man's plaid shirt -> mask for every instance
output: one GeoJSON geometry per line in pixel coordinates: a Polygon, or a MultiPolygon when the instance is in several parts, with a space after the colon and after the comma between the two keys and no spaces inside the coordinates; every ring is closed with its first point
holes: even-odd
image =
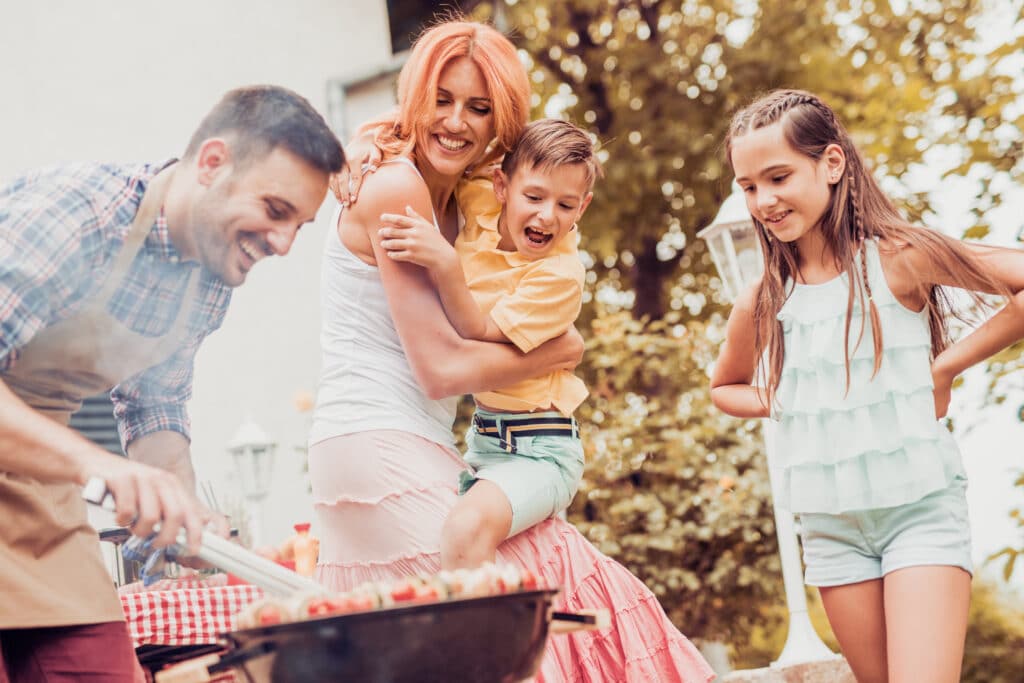
{"type": "MultiPolygon", "coordinates": [[[[20,177],[0,189],[0,377],[18,362],[18,349],[26,345],[38,331],[76,313],[102,285],[127,234],[150,179],[167,164],[126,166],[106,164],[78,164],[43,170],[20,177]]],[[[216,277],[203,270],[197,302],[191,304],[187,343],[169,359],[121,383],[111,392],[123,445],[155,431],[173,430],[189,436],[189,424],[185,404],[191,395],[194,355],[202,339],[221,325],[230,299],[230,289],[216,277]]],[[[170,239],[162,211],[124,280],[106,307],[110,313],[136,333],[154,337],[168,332],[182,306],[189,275],[199,264],[182,262],[170,239]]]]}

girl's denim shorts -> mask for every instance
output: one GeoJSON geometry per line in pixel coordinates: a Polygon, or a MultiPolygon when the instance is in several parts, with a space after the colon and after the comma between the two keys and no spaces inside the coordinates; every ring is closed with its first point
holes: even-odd
{"type": "MultiPolygon", "coordinates": [[[[498,486],[510,501],[512,510],[510,537],[568,508],[579,486],[584,468],[584,455],[577,427],[568,435],[518,437],[515,441],[515,453],[508,452],[505,442],[498,438],[481,433],[471,426],[466,435],[467,452],[463,458],[472,470],[461,473],[459,491],[463,495],[478,479],[486,479],[498,486]]],[[[543,417],[564,417],[557,412],[521,413],[497,413],[477,408],[475,416],[504,423],[526,422],[543,417]]]]}
{"type": "Polygon", "coordinates": [[[972,574],[971,538],[966,499],[966,478],[958,477],[948,487],[934,492],[916,501],[895,507],[849,512],[839,514],[803,513],[798,515],[805,567],[805,581],[809,586],[827,587],[856,583],[880,578],[893,571],[914,566],[937,565],[959,567],[972,574]]]}

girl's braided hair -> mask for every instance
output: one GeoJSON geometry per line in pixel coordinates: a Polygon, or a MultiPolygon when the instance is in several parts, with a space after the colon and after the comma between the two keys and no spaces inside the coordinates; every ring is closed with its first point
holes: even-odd
{"type": "MultiPolygon", "coordinates": [[[[830,144],[839,145],[847,157],[844,174],[832,188],[830,203],[818,223],[838,270],[846,273],[850,287],[846,314],[844,355],[847,391],[850,383],[850,357],[861,342],[869,319],[874,351],[874,377],[882,363],[882,331],[868,276],[864,240],[878,239],[882,248],[898,252],[910,246],[924,252],[933,263],[942,264],[955,278],[954,286],[969,290],[975,303],[984,303],[974,289],[980,281],[988,291],[1005,293],[1005,287],[988,274],[976,256],[959,241],[929,229],[914,226],[905,220],[879,186],[832,108],[810,92],[783,89],[768,93],[734,114],[725,141],[726,162],[731,166],[733,141],[747,132],[780,123],[785,140],[796,151],[818,161],[830,144]],[[850,342],[855,297],[868,316],[860,316],[860,328],[854,343],[850,342]]],[[[773,404],[784,361],[783,331],[777,317],[800,271],[795,244],[773,240],[763,223],[753,218],[765,262],[764,276],[758,285],[755,307],[755,346],[759,358],[768,350],[767,366],[759,364],[759,376],[767,389],[769,405],[773,404]]],[[[945,288],[921,283],[921,297],[927,305],[933,359],[949,344],[947,316],[955,310],[945,288]]]]}

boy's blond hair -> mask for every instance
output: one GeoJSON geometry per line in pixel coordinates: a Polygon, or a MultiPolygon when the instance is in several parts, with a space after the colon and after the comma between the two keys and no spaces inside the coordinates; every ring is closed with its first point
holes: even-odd
{"type": "Polygon", "coordinates": [[[549,118],[529,123],[502,161],[501,170],[509,178],[524,164],[532,168],[545,169],[566,164],[581,164],[585,166],[588,191],[592,186],[597,178],[603,176],[603,169],[595,154],[593,143],[587,133],[580,128],[565,120],[549,118]]]}

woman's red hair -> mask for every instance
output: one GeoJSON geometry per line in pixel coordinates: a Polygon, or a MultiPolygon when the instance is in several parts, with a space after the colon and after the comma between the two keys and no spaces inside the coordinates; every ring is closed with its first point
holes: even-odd
{"type": "Polygon", "coordinates": [[[458,58],[468,58],[479,68],[487,85],[492,105],[496,144],[481,165],[495,160],[511,147],[526,125],[530,107],[530,85],[525,69],[519,60],[515,47],[503,34],[487,24],[450,19],[426,30],[415,42],[410,56],[400,73],[398,81],[398,111],[390,116],[364,124],[359,132],[380,128],[375,141],[387,156],[408,155],[414,158],[418,132],[429,126],[435,114],[439,77],[445,66],[458,58]]]}

